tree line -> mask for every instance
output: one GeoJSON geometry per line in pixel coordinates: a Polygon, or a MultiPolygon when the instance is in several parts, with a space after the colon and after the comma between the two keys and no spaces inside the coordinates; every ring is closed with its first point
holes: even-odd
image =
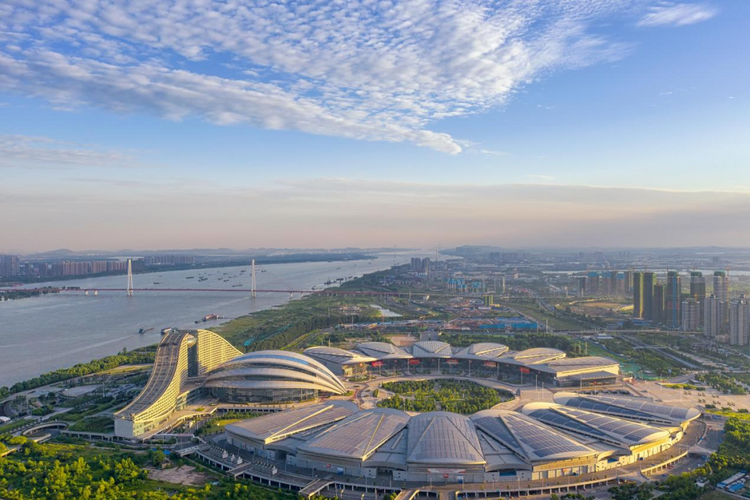
{"type": "Polygon", "coordinates": [[[39,387],[87,375],[106,370],[115,368],[122,365],[137,364],[144,364],[153,363],[155,352],[152,350],[140,349],[136,351],[128,352],[125,350],[118,354],[91,361],[87,363],[80,363],[68,368],[59,369],[25,381],[19,382],[10,387],[0,387],[0,400],[14,394],[39,387]]]}

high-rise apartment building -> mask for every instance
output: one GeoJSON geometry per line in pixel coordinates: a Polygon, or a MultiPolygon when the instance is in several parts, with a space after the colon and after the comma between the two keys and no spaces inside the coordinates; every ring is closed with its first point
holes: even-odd
{"type": "Polygon", "coordinates": [[[656,283],[653,288],[653,295],[651,313],[651,321],[658,323],[666,323],[665,314],[666,285],[656,283]]]}
{"type": "Polygon", "coordinates": [[[628,271],[624,272],[617,272],[614,277],[615,285],[615,294],[619,296],[623,296],[627,295],[629,291],[628,280],[628,271]]]}
{"type": "Polygon", "coordinates": [[[692,298],[688,298],[682,302],[681,330],[689,332],[698,331],[699,327],[700,313],[700,303],[696,300],[692,298]]]}
{"type": "Polygon", "coordinates": [[[643,303],[644,309],[643,318],[651,321],[655,321],[653,308],[654,302],[654,286],[656,283],[656,276],[654,272],[643,272],[643,303]]]}
{"type": "Polygon", "coordinates": [[[704,334],[709,337],[714,338],[721,334],[723,311],[722,313],[723,303],[712,294],[704,300],[704,334]]]}
{"type": "Polygon", "coordinates": [[[690,278],[690,297],[696,300],[699,304],[700,318],[699,320],[701,327],[704,323],[704,309],[703,304],[706,297],[706,280],[701,271],[692,271],[690,278]]]}
{"type": "Polygon", "coordinates": [[[18,256],[14,255],[0,255],[0,276],[5,277],[16,276],[20,275],[20,260],[18,256]]]}
{"type": "Polygon", "coordinates": [[[743,294],[739,299],[732,301],[729,308],[729,327],[730,337],[729,335],[730,344],[740,346],[747,345],[750,331],[750,304],[743,294]]]}
{"type": "Polygon", "coordinates": [[[576,278],[577,288],[577,292],[579,297],[585,297],[586,295],[586,287],[588,278],[585,276],[580,276],[576,278]]]}
{"type": "Polygon", "coordinates": [[[715,271],[713,278],[713,293],[716,298],[723,302],[728,302],[729,298],[729,279],[728,274],[724,271],[715,271]]]}
{"type": "Polygon", "coordinates": [[[587,274],[586,289],[586,296],[597,296],[600,292],[600,276],[598,272],[592,271],[587,274]]]}
{"type": "Polygon", "coordinates": [[[722,331],[724,334],[728,330],[729,312],[729,275],[724,271],[715,271],[713,278],[713,293],[724,305],[722,311],[722,331]]]}
{"type": "Polygon", "coordinates": [[[682,303],[681,278],[677,271],[668,271],[665,301],[665,323],[669,328],[676,329],[680,328],[682,319],[681,308],[682,303]]]}
{"type": "Polygon", "coordinates": [[[632,272],[633,286],[633,318],[642,319],[644,311],[643,294],[643,272],[632,272]]]}

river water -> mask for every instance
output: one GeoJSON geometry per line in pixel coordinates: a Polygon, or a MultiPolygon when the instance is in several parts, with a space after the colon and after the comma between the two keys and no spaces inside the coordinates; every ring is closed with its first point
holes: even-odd
{"type": "MultiPolygon", "coordinates": [[[[199,324],[207,328],[232,318],[286,303],[291,297],[282,293],[258,293],[255,299],[243,292],[142,292],[128,298],[124,292],[99,292],[98,296],[68,293],[0,302],[0,386],[8,385],[54,370],[119,352],[125,347],[129,350],[157,343],[160,338],[160,329],[165,327],[196,328],[195,321],[208,314],[216,314],[224,319],[199,324]],[[140,328],[152,330],[144,334],[137,333],[140,328]]],[[[256,266],[256,288],[261,289],[301,289],[324,288],[326,281],[340,278],[355,277],[408,262],[414,253],[383,254],[369,261],[298,263],[256,266]]],[[[251,281],[250,271],[248,267],[240,267],[174,271],[134,275],[134,288],[231,288],[236,285],[249,289],[251,281]],[[199,277],[209,278],[199,282],[199,277]]],[[[77,286],[83,288],[126,288],[126,276],[105,277],[47,283],[51,286],[77,286]]]]}

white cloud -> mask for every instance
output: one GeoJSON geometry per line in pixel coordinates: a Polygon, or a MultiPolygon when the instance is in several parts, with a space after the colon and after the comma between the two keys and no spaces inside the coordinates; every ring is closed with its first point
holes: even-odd
{"type": "Polygon", "coordinates": [[[644,16],[636,25],[640,27],[673,26],[682,26],[694,24],[710,19],[718,14],[718,9],[711,6],[698,4],[668,3],[663,4],[652,7],[649,13],[644,16]]]}
{"type": "Polygon", "coordinates": [[[29,169],[44,168],[101,167],[134,167],[139,165],[135,158],[127,153],[89,145],[84,145],[60,141],[45,137],[0,134],[0,167],[8,167],[29,169]]]}
{"type": "Polygon", "coordinates": [[[556,179],[556,177],[548,175],[540,174],[528,174],[528,178],[529,177],[542,180],[552,180],[556,179]]]}
{"type": "Polygon", "coordinates": [[[484,149],[480,149],[479,152],[480,153],[484,155],[493,156],[505,156],[508,154],[506,153],[507,152],[484,149]]]}
{"type": "Polygon", "coordinates": [[[195,115],[218,124],[239,124],[369,140],[407,142],[449,153],[461,152],[461,143],[449,135],[429,130],[430,125],[443,118],[474,113],[505,103],[515,90],[557,69],[579,67],[621,57],[628,48],[586,32],[590,21],[629,5],[628,0],[568,0],[563,2],[422,0],[268,2],[175,0],[168,2],[109,0],[40,0],[0,4],[0,43],[22,50],[0,50],[0,88],[45,98],[62,110],[88,104],[120,112],[151,112],[174,120],[195,115]]]}

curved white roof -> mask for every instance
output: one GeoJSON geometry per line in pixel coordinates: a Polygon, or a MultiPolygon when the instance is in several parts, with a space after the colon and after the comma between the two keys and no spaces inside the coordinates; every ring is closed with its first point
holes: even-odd
{"type": "Polygon", "coordinates": [[[570,432],[592,437],[628,448],[634,446],[642,445],[661,440],[670,436],[670,431],[627,420],[545,402],[534,402],[526,405],[521,409],[522,413],[553,427],[570,432]]]}
{"type": "Polygon", "coordinates": [[[447,343],[439,341],[423,341],[417,342],[412,346],[412,355],[416,358],[448,358],[452,357],[452,347],[447,343]]]}
{"type": "Polygon", "coordinates": [[[389,439],[404,428],[409,420],[409,415],[399,410],[384,408],[361,411],[352,415],[321,433],[299,448],[304,453],[321,456],[348,458],[354,458],[358,460],[365,460],[389,439]]]}
{"type": "Polygon", "coordinates": [[[448,412],[430,412],[411,417],[408,426],[408,436],[407,463],[426,465],[484,465],[485,461],[474,425],[468,417],[448,412]]]}
{"type": "Polygon", "coordinates": [[[624,418],[661,423],[665,424],[680,425],[698,418],[701,414],[700,409],[656,403],[648,399],[615,395],[591,395],[568,392],[561,392],[554,395],[554,402],[567,406],[589,411],[611,415],[624,418]]]}
{"type": "Polygon", "coordinates": [[[354,403],[347,401],[333,401],[323,404],[311,405],[285,411],[263,415],[247,420],[230,424],[225,427],[226,431],[230,434],[249,439],[262,441],[267,444],[290,436],[339,421],[359,411],[354,403]]]}
{"type": "Polygon", "coordinates": [[[600,370],[606,368],[616,368],[619,372],[619,363],[607,357],[595,356],[583,356],[585,357],[555,359],[544,364],[536,368],[538,370],[557,374],[561,377],[567,373],[578,373],[584,371],[589,371],[600,370]]]}
{"type": "Polygon", "coordinates": [[[315,389],[336,394],[346,394],[346,389],[338,378],[327,368],[319,362],[307,356],[293,352],[273,350],[248,353],[233,359],[221,365],[209,373],[205,383],[205,387],[219,387],[256,388],[260,389],[271,388],[294,388],[315,389]]]}
{"type": "Polygon", "coordinates": [[[532,462],[558,460],[566,460],[595,455],[596,451],[553,429],[532,418],[518,412],[503,410],[484,410],[473,415],[471,419],[477,427],[510,449],[532,462]]]}
{"type": "Polygon", "coordinates": [[[333,347],[319,346],[307,348],[304,352],[305,355],[322,362],[326,362],[337,363],[343,365],[352,364],[369,363],[377,360],[375,357],[363,356],[353,351],[349,351],[333,347]]]}
{"type": "Polygon", "coordinates": [[[458,351],[453,357],[460,359],[468,359],[491,360],[504,354],[509,350],[508,346],[503,344],[488,342],[479,343],[473,344],[458,351]]]}
{"type": "Polygon", "coordinates": [[[532,348],[521,351],[509,353],[496,361],[511,362],[518,364],[530,365],[535,364],[548,363],[555,360],[565,358],[566,356],[565,352],[552,348],[532,348]]]}
{"type": "Polygon", "coordinates": [[[413,356],[400,348],[390,343],[384,342],[365,342],[367,343],[358,344],[356,349],[364,355],[375,358],[378,360],[395,359],[409,359],[413,356]]]}

